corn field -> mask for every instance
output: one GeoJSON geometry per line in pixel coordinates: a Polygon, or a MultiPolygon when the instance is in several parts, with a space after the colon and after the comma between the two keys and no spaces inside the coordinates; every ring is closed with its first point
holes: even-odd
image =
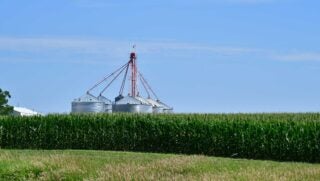
{"type": "Polygon", "coordinates": [[[288,114],[170,114],[166,115],[138,114],[107,114],[85,115],[53,115],[33,117],[0,117],[0,148],[23,149],[80,149],[103,150],[114,150],[169,153],[198,154],[227,157],[287,161],[320,162],[320,113],[288,114]]]}

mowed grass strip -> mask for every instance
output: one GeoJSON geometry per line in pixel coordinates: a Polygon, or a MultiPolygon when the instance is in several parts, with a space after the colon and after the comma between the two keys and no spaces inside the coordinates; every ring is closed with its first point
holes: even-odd
{"type": "Polygon", "coordinates": [[[190,156],[183,155],[144,153],[122,152],[98,151],[66,150],[62,151],[53,150],[49,151],[31,150],[0,150],[0,180],[319,180],[320,176],[320,164],[297,163],[266,161],[238,159],[222,158],[190,155],[190,156]]]}

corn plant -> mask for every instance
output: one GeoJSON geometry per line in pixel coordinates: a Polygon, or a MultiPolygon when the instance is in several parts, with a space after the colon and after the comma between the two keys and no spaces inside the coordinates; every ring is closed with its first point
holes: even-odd
{"type": "Polygon", "coordinates": [[[174,153],[193,154],[202,154],[216,156],[258,159],[266,159],[288,161],[320,162],[320,113],[314,113],[292,114],[284,113],[282,114],[154,114],[94,114],[54,115],[30,117],[0,117],[0,148],[29,149],[77,149],[110,150],[174,153]]]}

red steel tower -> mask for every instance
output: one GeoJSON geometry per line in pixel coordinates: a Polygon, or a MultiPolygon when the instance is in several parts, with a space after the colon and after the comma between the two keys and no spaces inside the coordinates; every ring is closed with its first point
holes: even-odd
{"type": "Polygon", "coordinates": [[[133,50],[133,52],[131,52],[130,57],[130,61],[129,61],[131,69],[131,96],[135,97],[136,95],[137,97],[137,91],[138,93],[137,88],[137,60],[136,54],[133,50]]]}

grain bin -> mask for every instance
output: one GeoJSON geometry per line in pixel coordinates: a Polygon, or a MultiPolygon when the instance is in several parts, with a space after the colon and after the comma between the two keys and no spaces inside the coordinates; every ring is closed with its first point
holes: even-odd
{"type": "Polygon", "coordinates": [[[164,108],[163,111],[165,113],[173,113],[173,108],[164,103],[159,100],[157,100],[157,104],[158,103],[164,108]]]}
{"type": "Polygon", "coordinates": [[[99,100],[99,99],[92,95],[88,93],[83,96],[79,98],[74,100],[72,103],[72,113],[101,113],[105,111],[105,102],[99,100]]]}
{"type": "Polygon", "coordinates": [[[114,109],[111,111],[116,112],[121,112],[138,113],[152,113],[152,105],[146,103],[146,102],[139,100],[139,98],[130,96],[126,96],[119,100],[114,103],[112,107],[114,109]]]}
{"type": "Polygon", "coordinates": [[[149,103],[150,104],[153,106],[153,113],[171,113],[173,112],[173,108],[171,108],[165,104],[158,100],[154,100],[150,98],[146,99],[149,103]]]}
{"type": "Polygon", "coordinates": [[[147,102],[153,106],[153,113],[163,113],[164,111],[164,107],[156,101],[150,98],[149,98],[145,100],[149,101],[147,102]]]}
{"type": "Polygon", "coordinates": [[[104,108],[105,106],[105,111],[104,112],[108,113],[112,113],[112,101],[101,95],[97,97],[98,100],[104,102],[105,103],[104,108]]]}

